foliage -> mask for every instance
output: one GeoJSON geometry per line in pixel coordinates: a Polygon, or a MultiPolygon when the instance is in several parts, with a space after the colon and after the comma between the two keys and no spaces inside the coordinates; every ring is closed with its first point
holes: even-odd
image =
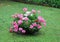
{"type": "MultiPolygon", "coordinates": [[[[47,6],[55,7],[60,8],[60,0],[16,0],[16,1],[20,1],[21,2],[22,1],[28,3],[39,4],[47,6]]],[[[14,0],[14,1],[15,1],[15,0],[14,0]]]]}
{"type": "Polygon", "coordinates": [[[24,10],[23,14],[16,14],[11,16],[14,18],[14,22],[12,23],[13,27],[10,28],[10,32],[13,32],[25,34],[25,33],[30,34],[35,34],[33,33],[40,31],[38,30],[42,28],[42,27],[41,23],[45,24],[43,25],[46,26],[46,21],[41,17],[43,16],[38,16],[36,15],[36,11],[38,15],[40,14],[40,13],[39,9],[37,12],[36,10],[32,9],[32,11],[27,11],[27,8],[23,8],[23,12],[24,10]]]}

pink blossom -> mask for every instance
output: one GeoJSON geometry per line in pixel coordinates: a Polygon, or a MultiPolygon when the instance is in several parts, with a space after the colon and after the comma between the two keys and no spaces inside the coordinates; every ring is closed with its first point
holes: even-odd
{"type": "Polygon", "coordinates": [[[33,9],[32,12],[33,13],[35,14],[36,12],[37,11],[33,9]]]}
{"type": "Polygon", "coordinates": [[[23,15],[24,14],[18,14],[18,19],[19,17],[22,21],[23,15]]]}
{"type": "Polygon", "coordinates": [[[23,10],[25,13],[28,9],[27,8],[23,8],[23,10]]]}
{"type": "Polygon", "coordinates": [[[14,26],[13,24],[14,30],[15,32],[18,31],[18,26],[16,22],[14,22],[14,26]]]}
{"type": "Polygon", "coordinates": [[[14,25],[14,31],[17,32],[18,30],[18,25],[14,25]]]}
{"type": "Polygon", "coordinates": [[[22,33],[26,33],[26,30],[22,30],[22,33]]]}
{"type": "Polygon", "coordinates": [[[23,20],[27,21],[30,20],[26,17],[24,17],[23,20]]]}
{"type": "Polygon", "coordinates": [[[38,14],[42,13],[38,10],[38,12],[37,10],[38,14]]]}
{"type": "Polygon", "coordinates": [[[35,23],[32,24],[33,26],[37,26],[37,24],[35,23]]]}
{"type": "Polygon", "coordinates": [[[14,25],[18,24],[16,22],[16,21],[12,23],[14,25]]]}
{"type": "Polygon", "coordinates": [[[44,25],[45,26],[46,26],[46,22],[42,24],[44,25]]]}
{"type": "Polygon", "coordinates": [[[31,30],[33,27],[33,25],[30,25],[31,30]]]}
{"type": "Polygon", "coordinates": [[[45,20],[40,16],[38,16],[38,20],[39,22],[43,22],[44,24],[45,20]]]}
{"type": "Polygon", "coordinates": [[[16,23],[14,26],[14,31],[17,32],[18,30],[18,25],[16,23]]]}
{"type": "Polygon", "coordinates": [[[15,29],[14,28],[14,32],[17,32],[19,30],[15,29]]]}
{"type": "Polygon", "coordinates": [[[18,24],[14,25],[14,28],[18,29],[18,25],[16,25],[18,24]]]}
{"type": "Polygon", "coordinates": [[[42,26],[40,26],[39,23],[37,26],[39,30],[42,26]]]}
{"type": "Polygon", "coordinates": [[[23,29],[24,28],[19,28],[19,31],[22,31],[23,29]]]}
{"type": "Polygon", "coordinates": [[[20,20],[19,19],[18,24],[22,24],[23,22],[24,21],[20,20]]]}

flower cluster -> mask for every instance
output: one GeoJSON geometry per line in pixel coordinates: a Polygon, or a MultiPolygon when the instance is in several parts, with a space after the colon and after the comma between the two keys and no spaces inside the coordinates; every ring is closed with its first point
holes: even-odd
{"type": "Polygon", "coordinates": [[[15,14],[11,16],[15,19],[14,20],[12,23],[13,27],[10,28],[10,32],[23,33],[21,34],[30,33],[34,33],[38,31],[40,31],[38,30],[42,28],[42,23],[45,27],[46,26],[46,22],[42,16],[39,16],[39,15],[41,12],[39,10],[37,11],[33,9],[32,11],[28,11],[28,9],[27,8],[23,8],[24,14],[15,14]],[[38,15],[38,16],[37,17],[37,15],[38,15]]]}

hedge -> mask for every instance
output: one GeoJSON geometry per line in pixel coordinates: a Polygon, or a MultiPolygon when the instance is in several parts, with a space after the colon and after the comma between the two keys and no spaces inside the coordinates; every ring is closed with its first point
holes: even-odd
{"type": "Polygon", "coordinates": [[[34,4],[42,5],[54,7],[60,8],[60,0],[15,0],[13,1],[18,1],[27,3],[34,4]]]}

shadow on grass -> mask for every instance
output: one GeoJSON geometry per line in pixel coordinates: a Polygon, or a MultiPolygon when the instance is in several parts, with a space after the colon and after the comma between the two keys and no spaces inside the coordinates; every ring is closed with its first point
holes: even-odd
{"type": "Polygon", "coordinates": [[[33,34],[22,34],[16,33],[12,33],[12,36],[17,37],[22,37],[20,36],[24,37],[29,36],[27,37],[31,36],[35,36],[34,37],[38,36],[42,36],[46,34],[45,33],[44,31],[40,31],[38,32],[37,32],[33,34]]]}

